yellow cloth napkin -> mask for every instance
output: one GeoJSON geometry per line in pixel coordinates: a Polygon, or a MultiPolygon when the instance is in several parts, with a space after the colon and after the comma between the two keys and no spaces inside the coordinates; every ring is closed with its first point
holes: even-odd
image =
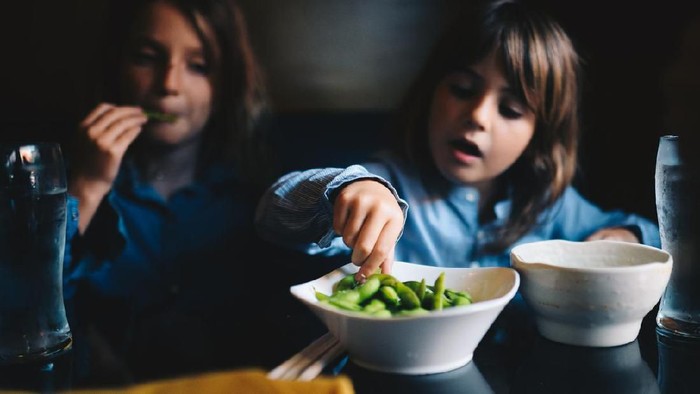
{"type": "Polygon", "coordinates": [[[71,390],[70,393],[121,394],[138,394],[221,393],[272,394],[354,394],[354,389],[350,379],[345,376],[330,377],[320,376],[310,381],[293,381],[271,380],[266,377],[267,372],[259,369],[244,369],[229,371],[208,373],[138,384],[133,386],[123,388],[80,390],[71,390]]]}

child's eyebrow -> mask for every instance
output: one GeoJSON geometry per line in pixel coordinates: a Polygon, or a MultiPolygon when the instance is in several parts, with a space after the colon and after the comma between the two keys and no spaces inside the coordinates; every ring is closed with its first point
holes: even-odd
{"type": "Polygon", "coordinates": [[[206,58],[206,53],[204,49],[200,46],[196,47],[193,47],[187,48],[185,52],[188,56],[195,57],[199,57],[206,58]]]}
{"type": "Polygon", "coordinates": [[[135,36],[132,41],[134,47],[135,46],[144,46],[156,49],[162,49],[165,47],[157,41],[150,38],[146,36],[135,36]]]}
{"type": "MultiPolygon", "coordinates": [[[[167,50],[167,47],[157,40],[147,36],[137,36],[133,41],[136,46],[146,46],[155,49],[165,51],[167,50]]],[[[185,53],[189,56],[195,57],[206,57],[206,53],[203,47],[201,46],[192,46],[185,49],[185,53]]]]}
{"type": "Polygon", "coordinates": [[[449,71],[448,74],[466,74],[471,77],[482,79],[481,75],[472,70],[472,68],[468,66],[459,66],[461,67],[456,67],[449,71]]]}

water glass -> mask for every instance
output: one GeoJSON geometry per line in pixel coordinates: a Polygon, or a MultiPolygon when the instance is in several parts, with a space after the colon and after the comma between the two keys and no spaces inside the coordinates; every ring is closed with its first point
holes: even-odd
{"type": "Polygon", "coordinates": [[[66,231],[66,214],[67,190],[65,168],[60,146],[54,143],[33,143],[0,146],[0,219],[0,365],[37,362],[50,359],[70,349],[72,342],[71,330],[67,321],[62,292],[62,273],[66,231]]]}
{"type": "Polygon", "coordinates": [[[685,165],[680,149],[680,137],[673,135],[665,135],[660,138],[658,149],[655,172],[655,197],[661,240],[661,247],[672,255],[673,265],[671,277],[660,303],[656,320],[658,328],[670,334],[686,337],[700,338],[700,256],[698,246],[700,239],[698,220],[700,216],[700,208],[697,197],[698,183],[690,167],[685,165]]]}

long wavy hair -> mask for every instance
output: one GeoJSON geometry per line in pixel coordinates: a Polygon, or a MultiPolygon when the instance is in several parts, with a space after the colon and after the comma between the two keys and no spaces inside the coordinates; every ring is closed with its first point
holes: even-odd
{"type": "Polygon", "coordinates": [[[401,105],[394,126],[395,152],[418,168],[425,184],[438,192],[444,181],[435,165],[428,145],[428,116],[435,88],[446,75],[455,70],[477,63],[495,49],[503,60],[507,78],[518,94],[536,115],[536,123],[533,137],[520,158],[500,176],[499,183],[511,192],[512,204],[510,215],[498,235],[486,249],[496,252],[502,251],[534,227],[541,213],[555,202],[573,180],[576,170],[579,133],[579,97],[580,71],[579,58],[569,37],[560,25],[544,12],[529,8],[515,0],[498,0],[494,1],[470,1],[467,8],[443,34],[401,105]]]}
{"type": "MultiPolygon", "coordinates": [[[[213,109],[204,131],[199,167],[204,167],[213,162],[232,163],[237,173],[244,179],[258,181],[270,176],[267,160],[263,122],[268,108],[263,72],[254,53],[248,34],[245,17],[235,0],[163,0],[179,9],[188,19],[203,44],[206,59],[209,64],[216,62],[217,82],[214,91],[213,109]],[[210,40],[204,33],[202,23],[208,24],[214,34],[210,40]],[[213,53],[218,45],[218,49],[216,58],[213,53]]],[[[107,39],[103,48],[103,72],[96,96],[103,100],[121,103],[120,84],[121,66],[129,50],[129,36],[139,15],[147,5],[157,0],[113,0],[108,7],[105,35],[107,39]]]]}

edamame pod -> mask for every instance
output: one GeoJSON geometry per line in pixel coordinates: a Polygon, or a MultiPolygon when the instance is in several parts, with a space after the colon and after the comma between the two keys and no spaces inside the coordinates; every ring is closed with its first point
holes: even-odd
{"type": "Polygon", "coordinates": [[[401,282],[400,281],[394,277],[388,274],[380,274],[381,284],[384,286],[390,286],[395,288],[397,283],[401,282]]]}
{"type": "Polygon", "coordinates": [[[465,298],[471,302],[472,301],[471,296],[471,295],[464,291],[457,291],[445,288],[445,293],[447,297],[453,299],[457,297],[461,297],[465,298]]]}
{"type": "Polygon", "coordinates": [[[418,289],[418,291],[416,292],[420,300],[422,301],[422,300],[425,296],[427,288],[426,287],[426,283],[424,278],[423,278],[420,283],[418,289]]]}
{"type": "Polygon", "coordinates": [[[360,302],[360,292],[355,289],[350,290],[345,290],[337,292],[333,294],[328,298],[331,300],[340,300],[357,304],[361,303],[360,302]]]}
{"type": "Polygon", "coordinates": [[[355,274],[348,274],[336,283],[333,287],[333,293],[340,291],[346,290],[353,289],[357,286],[357,283],[355,279],[355,274]]]}
{"type": "Polygon", "coordinates": [[[384,302],[377,298],[373,298],[368,304],[364,306],[363,311],[372,314],[381,310],[386,310],[386,306],[384,302]]]}
{"type": "Polygon", "coordinates": [[[398,307],[400,303],[399,295],[394,287],[382,285],[379,290],[380,295],[386,304],[392,307],[398,307]]]}
{"type": "Polygon", "coordinates": [[[443,309],[443,296],[445,292],[444,278],[445,276],[444,272],[441,272],[437,279],[435,281],[435,286],[434,284],[435,289],[434,304],[435,310],[439,310],[443,309]]]}
{"type": "Polygon", "coordinates": [[[329,299],[330,297],[327,295],[319,291],[315,291],[315,296],[317,300],[321,301],[325,301],[329,299]]]}
{"type": "Polygon", "coordinates": [[[420,283],[419,281],[411,280],[402,282],[412,290],[417,293],[418,293],[420,287],[420,283]]]}
{"type": "Polygon", "coordinates": [[[396,316],[406,316],[423,315],[429,313],[429,311],[425,309],[419,307],[413,309],[401,310],[396,313],[396,316]]]}
{"type": "Polygon", "coordinates": [[[330,297],[327,302],[342,309],[344,309],[352,311],[362,311],[362,307],[358,304],[344,299],[335,299],[332,297],[330,297]]]}
{"type": "Polygon", "coordinates": [[[454,306],[458,306],[467,305],[471,304],[471,300],[465,297],[461,296],[457,296],[453,298],[452,301],[451,305],[454,306]]]}
{"type": "Polygon", "coordinates": [[[434,295],[432,292],[427,292],[421,302],[422,309],[423,308],[427,310],[434,310],[435,308],[434,295]]]}
{"type": "Polygon", "coordinates": [[[371,277],[361,285],[356,288],[359,294],[359,299],[358,303],[362,303],[374,295],[379,289],[381,285],[380,280],[376,277],[371,277]]]}
{"type": "Polygon", "coordinates": [[[382,309],[384,310],[379,310],[372,313],[370,315],[377,317],[392,317],[392,312],[387,309],[382,309]]]}
{"type": "Polygon", "coordinates": [[[400,304],[403,308],[408,309],[412,309],[419,308],[421,304],[419,299],[415,292],[403,283],[399,281],[396,286],[396,289],[400,299],[400,304]]]}
{"type": "Polygon", "coordinates": [[[371,275],[361,284],[354,280],[355,274],[350,274],[343,277],[333,286],[333,292],[330,296],[317,291],[314,293],[318,301],[346,310],[361,312],[371,316],[388,317],[395,315],[404,316],[423,314],[429,311],[442,309],[455,306],[467,305],[472,303],[471,296],[465,291],[456,291],[445,287],[445,272],[440,273],[433,285],[427,285],[424,277],[421,281],[410,281],[402,282],[391,275],[378,271],[371,275]]]}

